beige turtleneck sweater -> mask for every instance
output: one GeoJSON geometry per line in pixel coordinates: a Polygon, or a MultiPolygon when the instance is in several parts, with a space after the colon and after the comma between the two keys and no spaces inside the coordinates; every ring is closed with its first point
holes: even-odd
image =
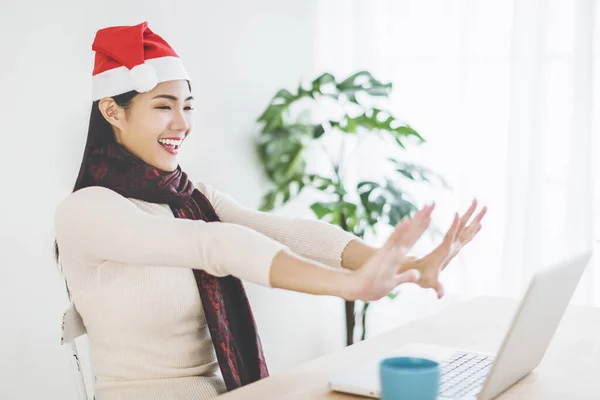
{"type": "Polygon", "coordinates": [[[209,399],[225,391],[224,383],[218,373],[218,365],[193,275],[192,269],[203,269],[216,276],[232,275],[268,287],[271,263],[275,255],[284,248],[300,255],[331,266],[340,266],[343,249],[355,236],[322,221],[278,216],[245,208],[228,196],[205,184],[196,184],[197,188],[209,198],[222,223],[176,219],[167,205],[125,198],[110,190],[99,187],[89,187],[69,195],[58,207],[55,218],[56,236],[60,251],[60,263],[74,303],[82,317],[88,333],[92,368],[95,378],[96,400],[193,400],[209,399]]]}

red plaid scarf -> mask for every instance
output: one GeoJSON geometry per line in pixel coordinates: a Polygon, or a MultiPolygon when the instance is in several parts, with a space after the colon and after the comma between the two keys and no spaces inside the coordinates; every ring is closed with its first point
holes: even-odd
{"type": "MultiPolygon", "coordinates": [[[[242,282],[233,276],[216,277],[202,270],[194,269],[194,274],[221,372],[228,391],[269,376],[254,318],[242,282]]],[[[117,143],[111,143],[93,152],[87,161],[84,186],[101,186],[112,190],[128,198],[133,198],[153,203],[168,204],[177,218],[216,222],[220,220],[210,202],[192,183],[179,166],[174,172],[164,172],[143,162],[117,143]]]]}

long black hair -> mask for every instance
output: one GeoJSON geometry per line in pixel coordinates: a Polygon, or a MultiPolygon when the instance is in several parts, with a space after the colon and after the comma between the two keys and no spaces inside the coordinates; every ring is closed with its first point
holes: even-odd
{"type": "MultiPolygon", "coordinates": [[[[73,193],[87,186],[85,179],[85,172],[87,168],[87,162],[91,154],[98,149],[105,145],[116,141],[113,129],[110,123],[103,116],[99,108],[100,99],[92,103],[92,107],[91,112],[88,133],[81,163],[78,175],[74,185],[73,193]]],[[[133,99],[138,93],[137,91],[132,91],[112,97],[117,105],[125,109],[129,108],[133,99]]],[[[54,245],[55,260],[58,264],[59,251],[56,239],[54,245]]]]}
{"type": "MultiPolygon", "coordinates": [[[[92,153],[103,146],[116,140],[112,126],[103,116],[99,108],[99,104],[100,100],[93,102],[92,107],[87,138],[79,171],[73,190],[74,192],[85,187],[84,177],[87,166],[87,161],[92,153]]],[[[129,92],[112,97],[116,104],[121,108],[128,109],[131,105],[132,100],[139,93],[134,90],[129,92]]]]}

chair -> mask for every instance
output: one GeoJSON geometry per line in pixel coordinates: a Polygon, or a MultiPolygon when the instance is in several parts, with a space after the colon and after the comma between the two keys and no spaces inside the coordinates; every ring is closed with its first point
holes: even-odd
{"type": "Polygon", "coordinates": [[[61,345],[65,348],[69,358],[76,384],[78,399],[83,400],[88,400],[88,395],[84,378],[84,375],[77,347],[75,339],[84,335],[87,333],[86,329],[80,314],[76,310],[75,306],[72,302],[63,315],[62,324],[62,330],[61,345]]]}

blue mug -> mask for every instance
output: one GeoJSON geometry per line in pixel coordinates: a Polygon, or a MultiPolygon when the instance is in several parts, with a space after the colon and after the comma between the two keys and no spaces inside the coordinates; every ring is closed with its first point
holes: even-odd
{"type": "Polygon", "coordinates": [[[393,357],[384,359],[380,363],[381,398],[384,400],[435,400],[438,395],[440,387],[440,364],[430,359],[407,357],[393,357]]]}

